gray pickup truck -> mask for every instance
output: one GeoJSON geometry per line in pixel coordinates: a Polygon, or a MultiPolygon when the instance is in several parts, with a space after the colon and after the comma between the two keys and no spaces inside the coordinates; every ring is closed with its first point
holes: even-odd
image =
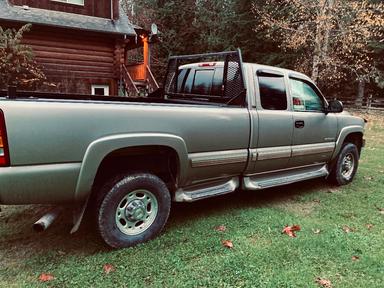
{"type": "Polygon", "coordinates": [[[97,230],[108,245],[117,248],[131,246],[151,239],[160,233],[167,221],[172,201],[188,202],[232,192],[239,188],[246,190],[258,190],[319,177],[328,178],[340,186],[351,182],[357,170],[360,153],[364,143],[363,136],[364,120],[344,112],[341,102],[335,100],[328,102],[313,82],[306,76],[298,72],[256,64],[242,63],[240,51],[201,55],[175,56],[170,58],[163,88],[146,98],[83,96],[20,92],[14,98],[4,92],[0,100],[0,205],[29,204],[55,204],[74,208],[75,221],[73,231],[78,228],[88,207],[93,207],[97,230]]]}

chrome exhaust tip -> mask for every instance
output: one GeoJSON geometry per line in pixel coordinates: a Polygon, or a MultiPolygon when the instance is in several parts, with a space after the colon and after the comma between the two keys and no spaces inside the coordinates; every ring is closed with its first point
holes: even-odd
{"type": "Polygon", "coordinates": [[[55,221],[61,212],[62,211],[62,207],[56,207],[41,217],[38,221],[33,224],[33,230],[37,232],[42,232],[49,228],[51,224],[55,221]]]}

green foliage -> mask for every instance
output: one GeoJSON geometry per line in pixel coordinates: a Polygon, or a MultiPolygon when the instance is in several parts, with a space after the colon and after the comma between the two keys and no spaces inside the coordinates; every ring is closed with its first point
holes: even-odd
{"type": "Polygon", "coordinates": [[[46,78],[43,72],[35,61],[32,49],[27,45],[22,44],[23,33],[30,31],[31,25],[27,24],[20,28],[18,31],[14,29],[4,29],[0,26],[0,88],[5,88],[9,86],[30,87],[44,82],[46,78]]]}

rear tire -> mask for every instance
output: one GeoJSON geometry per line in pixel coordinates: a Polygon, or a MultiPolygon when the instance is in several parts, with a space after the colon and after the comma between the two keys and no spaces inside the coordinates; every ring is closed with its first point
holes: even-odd
{"type": "Polygon", "coordinates": [[[359,153],[357,148],[355,144],[351,143],[347,143],[343,145],[343,146],[337,158],[332,171],[329,177],[331,182],[339,186],[348,184],[352,181],[357,171],[359,158],[359,153]]]}
{"type": "Polygon", "coordinates": [[[117,248],[121,248],[130,247],[147,241],[157,236],[162,230],[167,221],[169,215],[171,204],[171,199],[169,191],[164,182],[159,178],[151,174],[142,173],[136,174],[126,174],[115,178],[108,182],[101,188],[98,200],[98,208],[96,212],[97,226],[100,236],[110,247],[117,248]]]}

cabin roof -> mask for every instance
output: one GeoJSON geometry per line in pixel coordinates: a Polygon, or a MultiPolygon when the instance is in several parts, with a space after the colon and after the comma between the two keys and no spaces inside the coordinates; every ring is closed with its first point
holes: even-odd
{"type": "Polygon", "coordinates": [[[74,29],[98,32],[114,34],[131,35],[135,36],[136,34],[134,27],[129,21],[127,15],[122,11],[120,11],[120,18],[116,20],[109,19],[90,16],[43,9],[35,8],[30,7],[26,8],[22,6],[16,6],[9,4],[7,0],[0,0],[0,20],[4,20],[14,22],[28,23],[51,26],[65,28],[70,28],[74,29]]]}

